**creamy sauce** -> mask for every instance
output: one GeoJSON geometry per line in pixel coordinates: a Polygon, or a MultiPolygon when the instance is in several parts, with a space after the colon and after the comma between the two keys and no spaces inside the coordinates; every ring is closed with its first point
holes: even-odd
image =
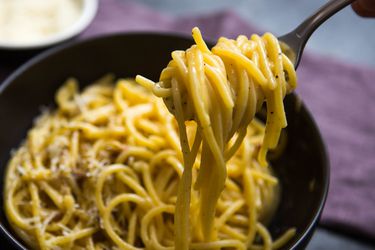
{"type": "Polygon", "coordinates": [[[0,42],[18,43],[20,44],[40,41],[50,37],[64,30],[75,23],[79,18],[82,11],[82,0],[0,0],[0,42]]]}

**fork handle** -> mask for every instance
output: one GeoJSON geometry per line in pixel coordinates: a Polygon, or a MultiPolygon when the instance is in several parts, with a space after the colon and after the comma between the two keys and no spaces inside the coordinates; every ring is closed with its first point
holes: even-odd
{"type": "Polygon", "coordinates": [[[331,0],[321,7],[312,15],[300,24],[297,28],[290,32],[280,37],[279,36],[279,41],[287,45],[286,51],[290,51],[289,56],[293,62],[296,69],[298,67],[301,57],[302,53],[307,42],[313,32],[324,22],[330,17],[348,5],[356,0],[331,0]]]}
{"type": "Polygon", "coordinates": [[[345,7],[355,1],[356,0],[331,0],[321,7],[312,15],[300,24],[293,32],[300,39],[307,41],[311,35],[320,25],[337,12],[345,7]]]}

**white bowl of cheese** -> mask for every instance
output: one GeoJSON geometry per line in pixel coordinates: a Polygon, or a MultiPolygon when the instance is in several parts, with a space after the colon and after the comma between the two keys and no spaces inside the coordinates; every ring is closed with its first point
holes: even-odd
{"type": "Polygon", "coordinates": [[[95,16],[98,8],[99,0],[0,0],[0,49],[19,50],[39,49],[57,44],[70,39],[76,36],[88,27],[95,16]]]}

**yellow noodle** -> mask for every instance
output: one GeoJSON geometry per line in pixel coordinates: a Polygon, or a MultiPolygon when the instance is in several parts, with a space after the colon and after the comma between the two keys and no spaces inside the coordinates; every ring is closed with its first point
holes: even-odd
{"type": "MultiPolygon", "coordinates": [[[[169,74],[162,74],[158,83],[154,83],[144,77],[138,76],[136,81],[153,92],[157,97],[162,97],[170,112],[175,116],[180,130],[181,146],[184,158],[184,171],[179,186],[179,190],[184,190],[177,194],[177,206],[179,213],[175,215],[175,241],[177,249],[188,250],[191,239],[189,222],[190,212],[190,201],[192,177],[191,171],[194,157],[189,148],[189,142],[185,132],[186,128],[185,121],[192,120],[196,122],[198,128],[196,133],[202,136],[202,150],[199,171],[194,187],[198,191],[200,198],[199,213],[200,217],[199,230],[203,235],[204,241],[214,241],[218,239],[218,231],[222,224],[221,220],[215,225],[215,208],[219,201],[227,175],[226,163],[235,153],[244,141],[249,123],[253,120],[256,111],[260,109],[263,103],[267,103],[267,119],[263,141],[258,154],[259,163],[263,166],[267,166],[266,157],[267,151],[276,147],[282,128],[287,126],[282,98],[296,86],[295,70],[290,67],[291,63],[282,53],[277,39],[269,33],[262,36],[254,35],[249,40],[242,35],[235,40],[220,38],[217,44],[210,51],[202,38],[199,29],[194,28],[192,34],[196,44],[185,51],[176,51],[172,53],[172,58],[167,68],[169,74]],[[166,90],[171,91],[170,95],[165,93],[161,94],[154,90],[156,84],[166,90]],[[234,135],[237,139],[230,144],[234,135]]],[[[263,227],[252,219],[251,227],[248,241],[253,242],[256,227],[259,234],[263,235],[266,249],[270,244],[263,227]]],[[[253,172],[254,177],[266,180],[273,185],[277,184],[275,178],[264,175],[260,172],[253,172]]],[[[256,191],[266,197],[275,197],[266,191],[256,191]]],[[[240,175],[240,169],[229,174],[240,175]]],[[[252,205],[252,213],[255,213],[255,206],[252,205]]]]}
{"type": "Polygon", "coordinates": [[[274,241],[262,223],[269,220],[277,201],[278,180],[272,173],[266,161],[267,150],[276,146],[281,129],[287,125],[282,103],[282,98],[296,86],[296,76],[291,62],[280,51],[277,41],[272,35],[254,36],[250,39],[242,35],[235,40],[221,38],[212,50],[207,47],[198,29],[194,29],[193,34],[196,44],[186,51],[176,51],[172,53],[172,60],[161,74],[160,81],[156,83],[143,77],[137,76],[140,86],[131,79],[113,81],[113,76],[109,75],[80,91],[76,80],[70,78],[56,93],[57,110],[45,112],[37,119],[26,140],[12,156],[6,171],[4,197],[5,212],[10,224],[21,239],[30,247],[36,249],[156,249],[160,250],[185,249],[277,249],[294,237],[295,230],[291,228],[274,241]],[[267,106],[267,120],[266,125],[253,117],[265,101],[267,106]]]}

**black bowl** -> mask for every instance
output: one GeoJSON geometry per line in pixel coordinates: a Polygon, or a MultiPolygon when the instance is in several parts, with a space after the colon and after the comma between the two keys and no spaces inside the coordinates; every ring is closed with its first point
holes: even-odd
{"type": "MultiPolygon", "coordinates": [[[[172,35],[154,34],[141,34],[133,33],[107,36],[67,45],[47,51],[24,65],[10,76],[0,87],[0,188],[3,193],[3,182],[4,172],[12,149],[16,148],[25,137],[27,131],[32,125],[32,121],[40,112],[40,107],[52,105],[54,98],[54,94],[58,87],[69,77],[73,76],[86,85],[110,72],[115,74],[119,77],[133,77],[137,74],[141,74],[152,79],[157,79],[162,69],[169,61],[171,51],[178,49],[187,49],[192,43],[192,39],[172,35]]],[[[274,237],[291,227],[297,228],[297,235],[282,249],[303,249],[309,241],[318,222],[327,195],[329,178],[329,169],[327,157],[323,142],[317,127],[310,114],[295,94],[291,94],[285,100],[285,106],[289,125],[286,130],[288,137],[286,149],[282,156],[273,162],[274,169],[281,181],[282,188],[281,201],[276,213],[268,228],[274,237]]],[[[0,219],[0,236],[9,240],[1,240],[3,249],[7,249],[12,247],[16,249],[27,249],[12,231],[1,208],[0,219]]],[[[0,207],[3,208],[3,200],[0,198],[0,207]]]]}

